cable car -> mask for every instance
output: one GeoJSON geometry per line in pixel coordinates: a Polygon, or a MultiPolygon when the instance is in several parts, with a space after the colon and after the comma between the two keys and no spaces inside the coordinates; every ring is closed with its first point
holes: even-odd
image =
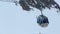
{"type": "Polygon", "coordinates": [[[47,27],[49,23],[48,18],[47,17],[43,15],[39,15],[37,19],[37,23],[42,27],[47,27]]]}

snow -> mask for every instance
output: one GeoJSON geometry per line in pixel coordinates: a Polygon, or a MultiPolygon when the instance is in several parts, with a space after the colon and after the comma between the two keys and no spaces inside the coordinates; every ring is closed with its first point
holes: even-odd
{"type": "MultiPolygon", "coordinates": [[[[23,10],[21,6],[17,5],[19,6],[15,6],[15,4],[11,3],[0,2],[0,34],[40,34],[38,33],[45,34],[60,34],[60,14],[56,12],[57,10],[53,8],[51,10],[47,9],[47,8],[43,10],[43,14],[48,17],[49,21],[49,23],[48,27],[44,28],[40,27],[36,22],[37,22],[37,17],[41,14],[39,10],[35,8],[32,9],[34,10],[28,11],[23,10]]],[[[58,2],[59,2],[59,0],[55,0],[58,2]]]]}

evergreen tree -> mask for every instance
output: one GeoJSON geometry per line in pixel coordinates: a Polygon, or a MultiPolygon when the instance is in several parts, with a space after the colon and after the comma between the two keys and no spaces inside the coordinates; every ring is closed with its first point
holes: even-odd
{"type": "Polygon", "coordinates": [[[29,11],[31,9],[30,6],[33,7],[34,7],[42,11],[44,9],[47,7],[48,9],[55,8],[59,10],[60,10],[60,6],[53,0],[20,0],[19,3],[22,7],[23,9],[29,11]]]}

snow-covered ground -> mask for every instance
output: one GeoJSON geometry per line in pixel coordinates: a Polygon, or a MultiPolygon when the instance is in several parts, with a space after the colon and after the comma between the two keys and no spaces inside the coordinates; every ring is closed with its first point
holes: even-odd
{"type": "MultiPolygon", "coordinates": [[[[22,9],[22,7],[18,5],[19,6],[15,6],[15,4],[13,3],[4,2],[0,2],[0,34],[40,34],[38,33],[45,34],[60,34],[60,13],[55,12],[58,10],[52,8],[51,10],[47,9],[47,7],[44,11],[43,9],[43,14],[48,17],[49,21],[49,26],[45,28],[40,27],[36,22],[37,22],[37,18],[40,14],[40,11],[34,8],[34,9],[30,11],[26,11],[22,9]]],[[[56,0],[58,4],[60,1],[59,0],[56,0]]]]}

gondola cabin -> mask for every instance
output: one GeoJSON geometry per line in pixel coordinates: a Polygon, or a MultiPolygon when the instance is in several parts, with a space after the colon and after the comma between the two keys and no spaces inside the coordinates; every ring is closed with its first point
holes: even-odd
{"type": "Polygon", "coordinates": [[[39,15],[37,19],[37,23],[42,27],[47,27],[49,23],[48,18],[47,17],[43,15],[39,15]]]}

